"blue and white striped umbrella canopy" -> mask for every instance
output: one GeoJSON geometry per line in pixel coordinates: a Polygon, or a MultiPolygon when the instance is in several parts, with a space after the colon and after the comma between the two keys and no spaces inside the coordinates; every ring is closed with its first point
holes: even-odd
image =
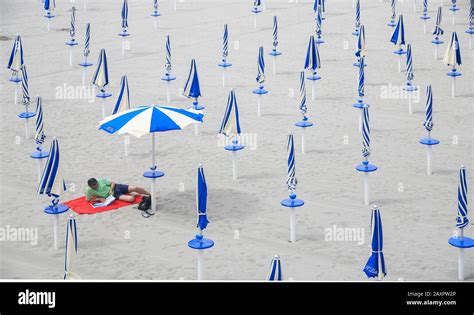
{"type": "Polygon", "coordinates": [[[112,115],[117,113],[122,112],[131,108],[130,103],[128,80],[127,75],[123,75],[121,79],[120,87],[120,91],[115,105],[112,112],[112,115]]]}
{"type": "Polygon", "coordinates": [[[453,68],[456,68],[456,65],[461,65],[462,63],[461,59],[461,55],[458,37],[456,33],[457,32],[453,32],[451,38],[444,55],[443,62],[445,65],[450,66],[453,68]]]}
{"type": "Polygon", "coordinates": [[[90,25],[89,21],[86,25],[85,37],[84,44],[84,49],[83,53],[85,57],[88,57],[90,53],[90,25]]]}
{"type": "Polygon", "coordinates": [[[197,226],[201,232],[206,228],[209,222],[207,218],[206,210],[207,208],[207,186],[203,168],[200,164],[198,168],[197,183],[196,199],[197,215],[197,226]]]}
{"type": "Polygon", "coordinates": [[[57,198],[59,198],[62,193],[66,191],[66,187],[62,172],[60,160],[60,155],[58,141],[56,138],[53,138],[49,152],[49,156],[43,171],[42,176],[40,182],[38,186],[37,193],[43,195],[43,194],[56,198],[52,201],[55,206],[58,202],[57,198]]]}
{"type": "Polygon", "coordinates": [[[461,166],[459,173],[458,194],[458,209],[456,221],[456,227],[462,229],[469,224],[468,211],[468,190],[466,174],[466,170],[464,166],[461,166]]]}
{"type": "Polygon", "coordinates": [[[156,105],[154,106],[140,106],[107,117],[100,122],[99,129],[103,130],[111,134],[118,132],[118,134],[129,134],[137,137],[156,132],[162,132],[174,130],[180,130],[190,124],[198,123],[202,123],[203,119],[203,115],[192,111],[169,106],[164,106],[156,105]]]}
{"type": "Polygon", "coordinates": [[[444,32],[442,28],[441,29],[442,15],[442,6],[438,7],[437,14],[434,31],[433,30],[433,35],[435,35],[437,37],[443,34],[444,32]]]}
{"type": "Polygon", "coordinates": [[[316,18],[316,28],[315,32],[318,36],[318,38],[320,38],[322,33],[322,11],[321,6],[318,6],[318,8],[316,18]]]}
{"type": "Polygon", "coordinates": [[[40,96],[37,96],[36,108],[35,112],[36,118],[36,125],[35,123],[36,129],[34,139],[37,145],[39,146],[44,143],[46,137],[44,131],[43,113],[42,106],[42,101],[40,96]]]}
{"type": "Polygon", "coordinates": [[[413,68],[413,63],[412,48],[411,43],[408,43],[407,47],[406,62],[406,75],[408,82],[410,82],[412,81],[414,77],[413,68]]]}
{"type": "Polygon", "coordinates": [[[125,0],[123,2],[121,14],[122,20],[122,28],[124,33],[127,32],[128,26],[128,2],[129,1],[125,0]]]}
{"type": "Polygon", "coordinates": [[[70,26],[69,33],[72,41],[74,41],[76,29],[76,8],[73,6],[71,9],[71,15],[70,26]]]}
{"type": "Polygon", "coordinates": [[[360,22],[360,0],[358,0],[356,1],[355,10],[355,26],[356,32],[359,28],[361,23],[360,22]]]}
{"type": "Polygon", "coordinates": [[[359,76],[358,79],[358,95],[361,100],[364,97],[365,93],[365,62],[365,58],[360,58],[359,76]]]}
{"type": "Polygon", "coordinates": [[[166,56],[165,69],[167,74],[169,74],[172,70],[172,65],[171,60],[172,62],[171,55],[172,57],[171,52],[170,36],[168,34],[166,37],[165,50],[166,56]]]}
{"type": "Polygon", "coordinates": [[[262,86],[265,81],[265,66],[264,55],[263,46],[260,46],[259,49],[258,59],[257,66],[257,75],[256,80],[259,85],[262,86]]]}
{"type": "Polygon", "coordinates": [[[257,8],[260,6],[261,6],[261,0],[254,0],[254,7],[257,8]]]}
{"type": "Polygon", "coordinates": [[[72,214],[68,219],[67,223],[66,236],[66,240],[65,263],[65,269],[64,280],[71,279],[76,279],[78,278],[75,273],[73,267],[74,261],[77,254],[78,246],[77,231],[77,227],[75,218],[72,214]]]}
{"type": "Polygon", "coordinates": [[[423,15],[426,16],[428,11],[428,2],[427,0],[423,0],[423,15]]]}
{"type": "Polygon", "coordinates": [[[362,131],[362,156],[366,159],[368,159],[371,153],[370,144],[370,135],[369,114],[369,106],[365,103],[363,109],[362,107],[363,112],[362,131]]]}
{"type": "Polygon", "coordinates": [[[395,20],[396,16],[396,0],[391,0],[390,5],[391,3],[391,13],[392,11],[391,19],[394,20],[395,20]]]}
{"type": "Polygon", "coordinates": [[[91,84],[93,84],[102,89],[109,83],[108,70],[106,53],[105,49],[101,49],[99,57],[97,63],[97,67],[95,72],[91,80],[91,84]]]}
{"type": "Polygon", "coordinates": [[[153,9],[155,14],[159,13],[158,12],[158,0],[154,0],[153,3],[153,9]]]}
{"type": "Polygon", "coordinates": [[[278,45],[278,23],[277,16],[274,16],[273,19],[273,31],[272,29],[273,40],[272,44],[273,46],[273,50],[276,50],[278,45]]]}
{"type": "Polygon", "coordinates": [[[306,113],[307,113],[306,96],[305,80],[305,76],[304,71],[301,71],[300,74],[300,104],[299,108],[301,113],[303,117],[303,120],[307,120],[306,113]]]}
{"type": "Polygon", "coordinates": [[[431,132],[434,126],[433,121],[432,112],[433,114],[433,106],[432,89],[431,85],[427,85],[427,96],[425,108],[425,120],[423,124],[423,125],[428,132],[431,132]]]}
{"type": "Polygon", "coordinates": [[[289,131],[287,138],[287,164],[288,168],[287,169],[288,173],[287,178],[287,184],[289,192],[293,194],[296,188],[297,184],[297,182],[295,164],[295,160],[294,139],[293,134],[289,131]]]}
{"type": "Polygon", "coordinates": [[[195,59],[193,58],[191,62],[190,70],[187,81],[186,82],[183,93],[184,96],[190,98],[194,98],[196,99],[201,96],[200,86],[199,81],[197,69],[195,59]]]}
{"type": "Polygon", "coordinates": [[[28,80],[28,76],[26,68],[26,65],[24,65],[21,70],[22,72],[22,101],[23,105],[28,106],[30,102],[29,87],[28,80]]]}
{"type": "Polygon", "coordinates": [[[277,255],[275,255],[272,259],[269,272],[267,276],[267,281],[282,281],[282,274],[280,257],[277,255]]]}
{"type": "Polygon", "coordinates": [[[44,8],[46,11],[49,16],[56,7],[56,3],[55,0],[45,0],[44,3],[44,8]]]}
{"type": "Polygon", "coordinates": [[[381,277],[387,275],[385,264],[383,252],[383,237],[382,224],[380,212],[379,208],[377,206],[373,206],[371,218],[371,230],[372,240],[371,245],[372,249],[372,253],[365,266],[363,270],[367,277],[381,277]]]}
{"type": "Polygon", "coordinates": [[[359,58],[365,57],[366,53],[366,49],[365,32],[365,27],[364,25],[360,25],[358,35],[357,47],[357,51],[355,52],[355,56],[359,58]]]}
{"type": "Polygon", "coordinates": [[[24,64],[23,51],[22,43],[20,35],[17,35],[14,42],[7,68],[13,71],[14,75],[18,75],[17,74],[22,68],[24,64]]]}
{"type": "Polygon", "coordinates": [[[219,134],[223,134],[228,137],[237,137],[241,132],[238,107],[234,89],[232,89],[229,94],[228,98],[227,105],[221,126],[219,134]]]}
{"type": "Polygon", "coordinates": [[[400,15],[399,18],[398,22],[395,28],[390,41],[394,44],[397,45],[402,46],[400,45],[405,45],[405,32],[404,28],[403,15],[400,15]]]}
{"type": "Polygon", "coordinates": [[[315,43],[314,36],[312,35],[311,34],[310,38],[307,52],[305,62],[304,68],[308,70],[312,70],[314,74],[315,73],[317,68],[318,70],[321,66],[321,64],[319,52],[317,45],[315,43]]]}
{"type": "Polygon", "coordinates": [[[228,25],[224,23],[223,43],[222,50],[222,61],[225,63],[227,59],[229,53],[228,48],[228,25]]]}
{"type": "Polygon", "coordinates": [[[470,0],[469,3],[469,30],[473,30],[474,28],[474,1],[472,0],[470,0]]]}

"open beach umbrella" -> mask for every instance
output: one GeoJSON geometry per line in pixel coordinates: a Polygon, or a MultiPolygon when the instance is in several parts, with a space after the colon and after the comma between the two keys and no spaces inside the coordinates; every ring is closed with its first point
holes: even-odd
{"type": "Polygon", "coordinates": [[[386,269],[383,252],[383,237],[382,224],[380,212],[379,208],[375,204],[372,209],[371,222],[371,234],[372,242],[371,240],[372,253],[365,266],[363,270],[368,278],[373,278],[377,277],[379,281],[387,274],[386,269]]]}
{"type": "Polygon", "coordinates": [[[74,272],[74,262],[76,258],[78,249],[77,228],[76,221],[74,215],[71,214],[67,220],[66,239],[65,264],[64,280],[79,279],[78,275],[74,272]]]}
{"type": "Polygon", "coordinates": [[[456,92],[456,77],[461,76],[461,72],[456,69],[456,66],[462,64],[460,47],[458,37],[456,33],[457,32],[453,32],[449,43],[444,54],[443,63],[448,66],[451,67],[451,71],[446,74],[453,78],[452,83],[452,96],[454,99],[456,92]]]}
{"type": "Polygon", "coordinates": [[[280,281],[284,280],[282,278],[281,264],[280,257],[277,255],[275,255],[272,259],[269,272],[267,276],[267,281],[280,281]]]}
{"type": "Polygon", "coordinates": [[[365,57],[366,55],[366,50],[365,31],[365,27],[364,25],[360,25],[358,32],[357,49],[355,53],[355,55],[358,59],[358,63],[354,63],[354,66],[360,67],[360,59],[365,57]]]}
{"type": "Polygon", "coordinates": [[[225,149],[232,152],[233,164],[233,179],[236,180],[238,176],[237,175],[237,151],[243,150],[244,146],[239,143],[239,138],[241,131],[239,116],[239,112],[236,98],[234,89],[232,89],[229,94],[226,108],[220,129],[218,133],[233,139],[232,144],[225,146],[225,149]]]}
{"type": "Polygon", "coordinates": [[[198,75],[196,63],[195,59],[193,58],[191,62],[190,70],[188,76],[183,92],[183,96],[194,99],[193,105],[193,109],[196,110],[200,110],[204,109],[204,106],[200,105],[198,105],[198,99],[201,95],[201,93],[198,75]]]}
{"type": "Polygon", "coordinates": [[[12,76],[10,80],[11,81],[17,83],[22,80],[18,77],[18,73],[22,68],[24,64],[23,50],[22,43],[20,35],[16,35],[13,45],[13,46],[8,63],[7,68],[11,70],[12,72],[12,76]]]}
{"type": "Polygon", "coordinates": [[[312,100],[316,99],[315,98],[315,81],[322,78],[317,74],[317,69],[321,69],[321,62],[318,47],[315,43],[314,35],[311,35],[310,38],[307,51],[304,67],[307,70],[311,70],[312,74],[306,78],[312,81],[312,100]]]}
{"type": "Polygon", "coordinates": [[[67,211],[68,207],[59,203],[59,198],[66,190],[66,185],[63,177],[59,149],[58,141],[55,136],[51,142],[51,146],[49,152],[49,156],[43,171],[41,179],[38,186],[37,193],[40,195],[46,195],[52,198],[52,204],[43,210],[46,214],[53,215],[54,249],[58,249],[58,237],[59,215],[67,211]]]}
{"type": "Polygon", "coordinates": [[[197,226],[200,231],[200,235],[207,226],[209,222],[207,218],[206,207],[207,209],[207,186],[203,168],[201,163],[198,168],[197,185],[196,199],[197,215],[197,226]]]}
{"type": "Polygon", "coordinates": [[[174,130],[181,130],[185,127],[190,124],[202,123],[203,119],[203,115],[197,112],[168,106],[154,105],[156,106],[139,106],[107,117],[99,123],[99,129],[103,130],[111,134],[117,133],[120,134],[129,134],[138,138],[144,135],[152,134],[152,164],[149,172],[145,172],[144,176],[152,179],[152,208],[149,214],[153,214],[156,211],[154,185],[155,179],[164,175],[164,173],[156,170],[157,168],[155,161],[155,132],[164,132],[174,130]]]}

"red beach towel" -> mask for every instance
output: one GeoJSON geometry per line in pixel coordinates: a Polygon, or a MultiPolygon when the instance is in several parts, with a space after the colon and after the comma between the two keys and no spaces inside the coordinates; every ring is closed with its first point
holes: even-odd
{"type": "Polygon", "coordinates": [[[103,207],[95,208],[86,200],[84,196],[79,198],[68,201],[63,203],[65,205],[72,209],[72,210],[78,214],[93,214],[97,213],[104,212],[128,206],[139,203],[141,200],[142,196],[137,196],[134,202],[131,203],[129,202],[118,200],[114,200],[109,206],[103,207]]]}

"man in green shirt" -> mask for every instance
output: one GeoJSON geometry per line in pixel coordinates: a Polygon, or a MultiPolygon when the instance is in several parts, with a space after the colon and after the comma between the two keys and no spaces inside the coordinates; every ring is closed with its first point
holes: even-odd
{"type": "Polygon", "coordinates": [[[135,196],[132,192],[150,197],[150,193],[144,189],[140,187],[115,183],[109,180],[100,178],[99,179],[91,178],[87,182],[88,186],[86,189],[85,194],[86,200],[93,203],[100,202],[104,202],[106,198],[112,195],[117,199],[124,201],[131,202],[135,201],[135,196]]]}

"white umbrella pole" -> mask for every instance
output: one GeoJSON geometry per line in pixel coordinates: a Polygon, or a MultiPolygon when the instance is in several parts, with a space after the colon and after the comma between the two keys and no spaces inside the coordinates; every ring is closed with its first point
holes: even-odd
{"type": "Polygon", "coordinates": [[[456,78],[457,77],[453,76],[452,87],[452,98],[455,98],[456,82],[456,78]]]}
{"type": "Polygon", "coordinates": [[[203,250],[198,248],[197,270],[198,268],[198,281],[204,280],[203,273],[203,250]]]}
{"type": "Polygon", "coordinates": [[[408,107],[409,115],[412,115],[413,111],[412,113],[412,99],[410,93],[408,95],[408,107]]]}
{"type": "Polygon", "coordinates": [[[258,29],[257,28],[257,13],[255,13],[254,18],[254,30],[258,29]]]}
{"type": "Polygon", "coordinates": [[[73,58],[72,54],[73,56],[72,51],[72,46],[70,46],[69,53],[69,66],[72,67],[72,56],[73,58]]]}
{"type": "Polygon", "coordinates": [[[167,81],[166,86],[166,93],[167,103],[170,103],[170,81],[167,81]]]}
{"type": "Polygon", "coordinates": [[[25,119],[25,139],[29,139],[29,135],[28,128],[29,130],[28,125],[29,127],[28,120],[30,119],[26,118],[25,119]]]}
{"type": "Polygon", "coordinates": [[[130,139],[128,135],[125,135],[124,138],[124,155],[127,156],[128,156],[129,152],[128,148],[129,148],[130,139]]]}
{"type": "MultiPolygon", "coordinates": [[[[458,259],[458,278],[460,281],[464,281],[465,280],[464,265],[464,248],[460,248],[458,259]]],[[[460,238],[463,239],[463,230],[461,227],[460,232],[460,238]]]]}
{"type": "Polygon", "coordinates": [[[18,84],[19,83],[15,82],[15,86],[14,101],[15,106],[18,102],[18,84]]]}
{"type": "Polygon", "coordinates": [[[237,151],[232,151],[232,158],[233,174],[233,180],[237,180],[238,175],[237,174],[237,151]]]}
{"type": "Polygon", "coordinates": [[[195,128],[194,127],[195,131],[195,136],[199,135],[199,126],[198,125],[200,124],[194,124],[195,128]]]}
{"type": "Polygon", "coordinates": [[[48,17],[47,22],[47,31],[50,31],[50,20],[48,17]]]}
{"type": "Polygon", "coordinates": [[[122,36],[121,47],[122,45],[121,50],[121,55],[124,56],[125,50],[124,52],[125,48],[125,40],[124,36],[122,36]]]}
{"type": "Polygon", "coordinates": [[[452,24],[455,25],[455,11],[453,11],[452,18],[452,24]]]}
{"type": "Polygon", "coordinates": [[[316,81],[312,80],[311,90],[312,94],[312,99],[314,102],[315,98],[315,82],[316,81]]]}
{"type": "Polygon", "coordinates": [[[54,214],[53,217],[53,245],[55,250],[59,249],[58,248],[58,238],[59,220],[59,216],[58,214],[54,214]]]}
{"type": "Polygon", "coordinates": [[[368,206],[370,201],[369,198],[369,172],[364,172],[364,203],[367,207],[368,206]]]}
{"type": "Polygon", "coordinates": [[[257,105],[257,116],[260,117],[261,117],[261,94],[258,94],[257,105]]]}
{"type": "Polygon", "coordinates": [[[106,97],[102,98],[102,117],[104,120],[105,116],[105,108],[106,98],[104,98],[106,97]]]}
{"type": "Polygon", "coordinates": [[[82,80],[82,86],[85,87],[85,84],[87,67],[83,67],[82,80]]]}
{"type": "Polygon", "coordinates": [[[413,3],[413,12],[417,13],[416,12],[416,8],[417,10],[416,4],[416,0],[414,0],[413,3]]]}
{"type": "Polygon", "coordinates": [[[472,47],[472,35],[470,35],[469,38],[469,48],[471,51],[472,47]]]}
{"type": "Polygon", "coordinates": [[[223,87],[225,88],[226,84],[226,67],[223,67],[222,80],[223,87]]]}
{"type": "Polygon", "coordinates": [[[426,33],[426,20],[424,20],[423,23],[423,31],[425,35],[426,33]]]}
{"type": "Polygon", "coordinates": [[[401,54],[399,54],[398,63],[398,72],[401,73],[401,58],[402,60],[401,54]]]}
{"type": "Polygon", "coordinates": [[[355,0],[353,0],[352,3],[352,7],[354,10],[355,6],[355,0]]]}
{"type": "Polygon", "coordinates": [[[435,54],[434,57],[435,55],[435,60],[438,60],[438,45],[435,45],[435,54]]]}
{"type": "Polygon", "coordinates": [[[295,241],[296,243],[296,209],[295,207],[291,207],[290,210],[290,242],[294,243],[295,241]]]}
{"type": "Polygon", "coordinates": [[[157,22],[155,17],[154,22],[154,28],[156,32],[157,29],[157,22]]]}
{"type": "MultiPolygon", "coordinates": [[[[152,178],[151,189],[151,213],[155,213],[156,209],[155,189],[155,178],[152,178]]],[[[156,167],[155,160],[155,133],[152,133],[152,166],[155,167],[156,167]]]]}
{"type": "Polygon", "coordinates": [[[432,175],[432,147],[431,145],[427,145],[427,175],[432,175]]]}
{"type": "Polygon", "coordinates": [[[274,55],[273,62],[273,74],[276,75],[276,68],[277,64],[276,66],[277,61],[277,57],[275,56],[274,55]]]}
{"type": "Polygon", "coordinates": [[[305,151],[305,135],[306,127],[302,127],[304,128],[301,128],[302,133],[301,134],[302,148],[302,152],[304,155],[305,151]]]}
{"type": "Polygon", "coordinates": [[[358,129],[360,133],[362,130],[363,113],[363,109],[361,107],[359,110],[359,120],[358,129]]]}

